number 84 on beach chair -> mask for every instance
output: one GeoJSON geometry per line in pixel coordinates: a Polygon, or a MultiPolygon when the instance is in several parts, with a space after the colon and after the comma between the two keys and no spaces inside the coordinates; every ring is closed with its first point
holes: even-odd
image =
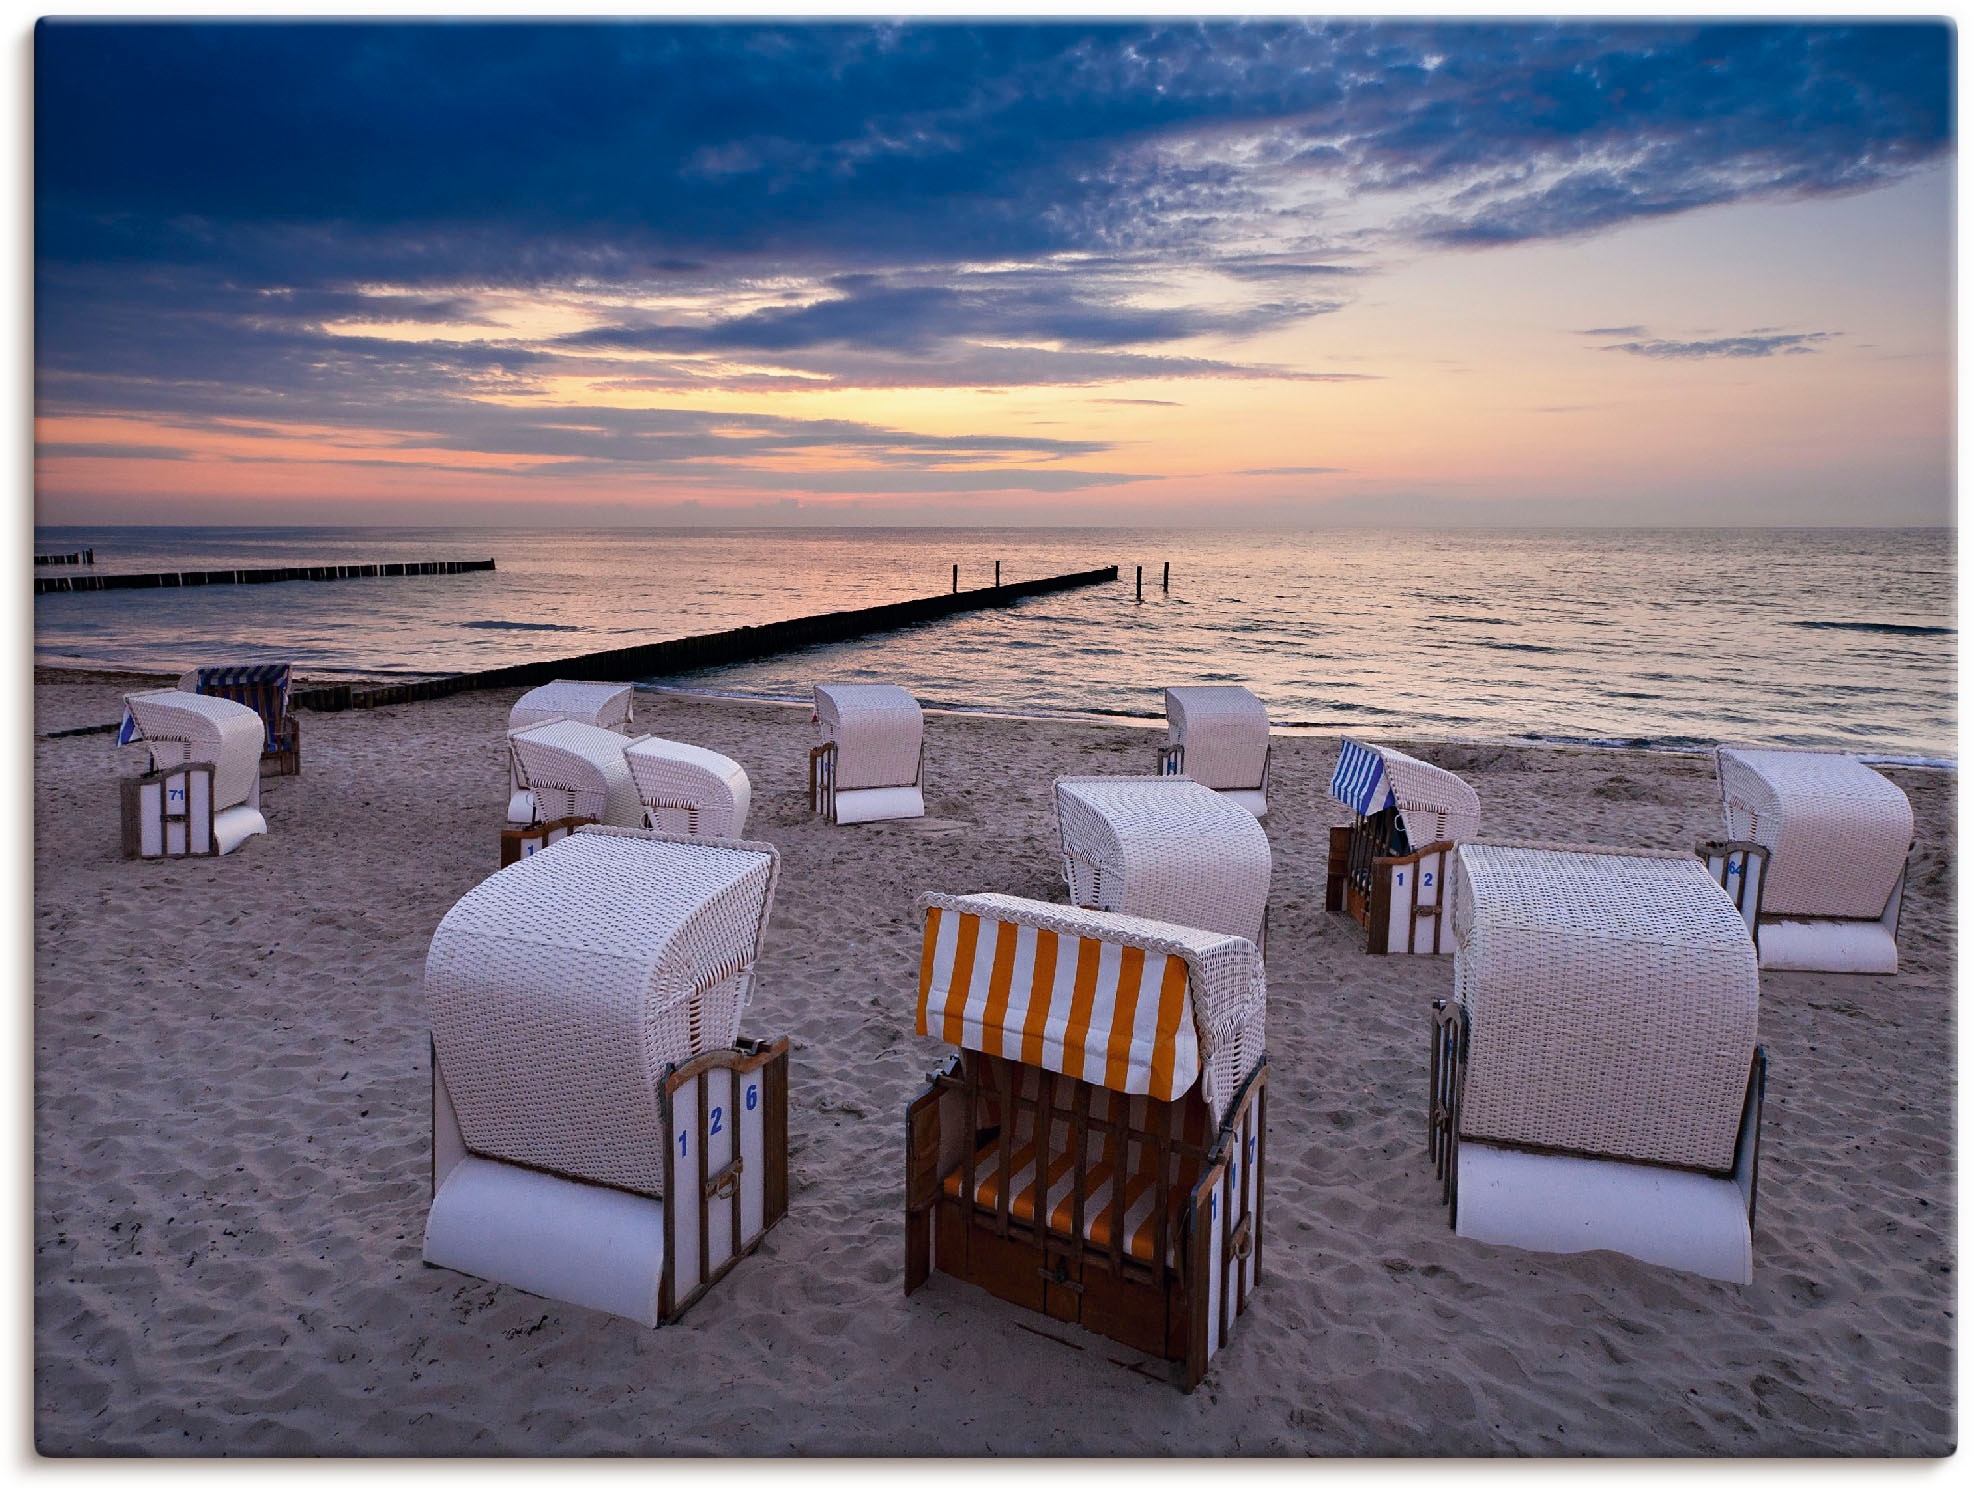
{"type": "Polygon", "coordinates": [[[917,1028],[961,1048],[908,1109],[905,1292],[925,1284],[933,1266],[1011,1302],[1105,1335],[1178,1366],[1178,1384],[1190,1393],[1260,1281],[1265,1161],[1265,986],[1259,952],[1246,938],[999,895],[924,895],[917,902],[926,917],[917,1028]]]}
{"type": "Polygon", "coordinates": [[[1343,739],[1329,795],[1354,811],[1354,824],[1331,828],[1326,909],[1344,912],[1366,927],[1369,953],[1451,954],[1453,941],[1442,915],[1449,855],[1455,844],[1474,838],[1479,830],[1479,801],[1473,789],[1453,773],[1390,748],[1343,739]]]}

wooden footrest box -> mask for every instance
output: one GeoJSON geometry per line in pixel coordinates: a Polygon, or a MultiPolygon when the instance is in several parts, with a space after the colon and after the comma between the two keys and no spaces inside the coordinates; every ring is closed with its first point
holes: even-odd
{"type": "Polygon", "coordinates": [[[504,868],[519,861],[564,838],[576,828],[597,821],[590,817],[570,816],[520,827],[508,827],[501,830],[500,851],[500,867],[504,868]]]}

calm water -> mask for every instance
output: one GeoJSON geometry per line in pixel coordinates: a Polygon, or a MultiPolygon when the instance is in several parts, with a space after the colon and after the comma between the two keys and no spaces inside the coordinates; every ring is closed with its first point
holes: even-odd
{"type": "Polygon", "coordinates": [[[1174,681],[1245,683],[1264,699],[1276,724],[1326,729],[1683,745],[1762,740],[1904,757],[1956,759],[1954,536],[1946,530],[1577,530],[1267,533],[1100,530],[737,530],[580,532],[436,529],[38,529],[38,553],[96,547],[98,572],[494,556],[494,574],[36,597],[37,661],[179,669],[211,658],[291,658],[311,673],[449,672],[559,656],[946,591],[956,561],[964,588],[1020,578],[1118,563],[1123,582],[856,641],[661,681],[668,686],[801,698],[814,680],[898,680],[929,704],[1036,713],[1162,715],[1161,686],[1174,681]],[[1134,603],[1132,570],[1146,567],[1144,603],[1134,603]],[[1164,561],[1173,564],[1169,595],[1157,584],[1164,561]]]}

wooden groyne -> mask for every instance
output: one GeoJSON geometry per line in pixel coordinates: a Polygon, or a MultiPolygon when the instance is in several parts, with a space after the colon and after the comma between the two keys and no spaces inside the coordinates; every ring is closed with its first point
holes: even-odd
{"type": "Polygon", "coordinates": [[[396,684],[369,686],[342,684],[298,690],[291,695],[292,705],[326,711],[386,706],[487,689],[532,686],[558,679],[616,681],[661,676],[750,660],[810,646],[914,625],[969,611],[1010,605],[1024,598],[1116,581],[1119,570],[1109,567],[853,610],[834,612],[637,646],[396,684]]]}
{"type": "Polygon", "coordinates": [[[494,559],[454,560],[390,563],[289,566],[277,568],[216,570],[170,573],[57,576],[36,577],[35,593],[239,584],[258,584],[294,581],[328,581],[362,578],[460,574],[495,570],[494,559]]]}
{"type": "Polygon", "coordinates": [[[93,547],[79,551],[63,554],[34,554],[33,561],[35,566],[94,564],[93,547]]]}

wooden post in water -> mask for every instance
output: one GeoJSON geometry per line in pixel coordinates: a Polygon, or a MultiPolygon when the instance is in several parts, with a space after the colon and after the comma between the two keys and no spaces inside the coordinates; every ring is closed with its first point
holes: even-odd
{"type": "Polygon", "coordinates": [[[952,592],[956,594],[959,588],[958,581],[958,575],[959,567],[956,562],[952,567],[952,592]]]}
{"type": "Polygon", "coordinates": [[[1140,563],[1136,568],[1136,594],[1135,598],[1137,603],[1142,603],[1142,570],[1143,566],[1140,563]]]}
{"type": "Polygon", "coordinates": [[[1169,590],[1170,568],[1170,561],[1164,561],[1163,572],[1163,591],[1168,594],[1169,590]]]}
{"type": "Polygon", "coordinates": [[[994,587],[999,589],[1001,581],[1001,561],[995,561],[994,572],[994,587]]]}

